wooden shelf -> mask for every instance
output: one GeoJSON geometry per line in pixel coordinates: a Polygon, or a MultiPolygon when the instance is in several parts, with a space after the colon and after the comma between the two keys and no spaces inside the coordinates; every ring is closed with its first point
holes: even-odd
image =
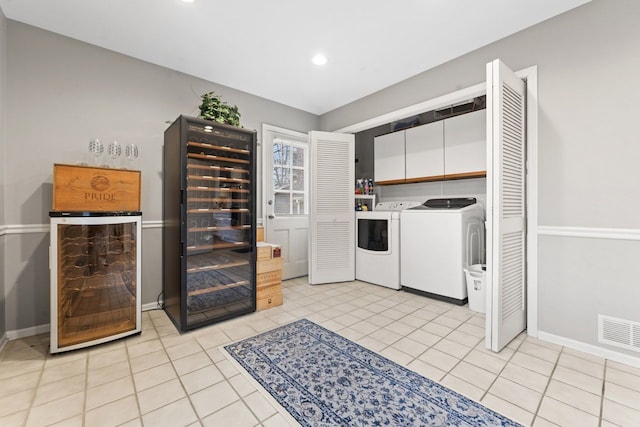
{"type": "Polygon", "coordinates": [[[244,199],[222,198],[206,198],[188,197],[186,202],[200,202],[223,203],[248,203],[249,201],[248,199],[244,199]]]}
{"type": "Polygon", "coordinates": [[[221,264],[215,264],[206,266],[187,268],[187,273],[193,273],[207,271],[218,270],[228,268],[243,266],[248,266],[249,264],[248,260],[237,260],[239,261],[234,261],[221,264]]]}
{"type": "Polygon", "coordinates": [[[187,175],[188,180],[213,181],[221,182],[242,183],[249,183],[252,181],[245,179],[238,178],[222,177],[218,177],[203,175],[187,175]]]}
{"type": "Polygon", "coordinates": [[[250,151],[248,150],[233,148],[226,146],[221,146],[208,143],[190,141],[186,144],[189,146],[204,148],[223,151],[243,154],[248,155],[250,154],[250,151]]]}
{"type": "Polygon", "coordinates": [[[452,174],[446,174],[444,178],[444,180],[454,180],[465,179],[478,178],[482,178],[486,177],[486,171],[477,171],[473,172],[464,173],[452,174]]]}
{"type": "Polygon", "coordinates": [[[194,273],[206,271],[226,269],[236,267],[249,266],[250,258],[246,255],[240,255],[232,251],[224,251],[210,252],[202,254],[191,255],[187,257],[187,264],[186,269],[187,273],[194,273]]]}
{"type": "Polygon", "coordinates": [[[198,208],[196,209],[189,209],[188,208],[187,213],[246,213],[250,212],[248,208],[231,208],[227,209],[221,208],[213,209],[215,208],[198,208]]]}
{"type": "Polygon", "coordinates": [[[241,225],[239,226],[216,226],[200,227],[188,228],[188,232],[193,232],[214,231],[237,230],[251,229],[251,225],[241,225]]]}
{"type": "MultiPolygon", "coordinates": [[[[59,289],[62,298],[65,298],[66,293],[75,293],[88,291],[92,292],[102,289],[117,289],[126,287],[126,284],[124,276],[128,274],[135,278],[135,271],[128,271],[130,272],[124,271],[105,274],[99,273],[95,273],[92,275],[86,275],[75,277],[62,277],[63,283],[59,289]]],[[[133,297],[134,295],[130,293],[128,294],[133,297]]],[[[129,280],[134,282],[135,285],[135,280],[129,280]]]]}
{"type": "Polygon", "coordinates": [[[219,156],[214,155],[210,155],[202,153],[198,154],[194,153],[188,153],[187,157],[190,158],[208,160],[213,160],[232,163],[245,164],[250,164],[249,160],[238,159],[219,156]]]}
{"type": "Polygon", "coordinates": [[[64,324],[59,326],[59,333],[58,346],[64,347],[95,340],[134,330],[136,329],[135,318],[131,311],[135,313],[135,309],[121,309],[99,314],[91,314],[77,317],[66,320],[64,324]]]}
{"type": "Polygon", "coordinates": [[[187,169],[207,170],[211,170],[223,172],[234,173],[249,174],[248,170],[240,168],[229,167],[225,167],[210,165],[199,165],[189,163],[191,164],[187,164],[187,169]]]}
{"type": "Polygon", "coordinates": [[[188,296],[193,296],[205,294],[215,292],[221,291],[229,289],[236,287],[249,285],[251,281],[245,280],[236,282],[217,286],[208,288],[194,290],[187,293],[188,296]]]}
{"type": "Polygon", "coordinates": [[[403,179],[383,181],[376,181],[375,184],[378,185],[393,185],[428,182],[432,182],[465,179],[482,178],[486,177],[486,171],[475,171],[466,173],[450,174],[422,177],[407,179],[403,179]]]}
{"type": "Polygon", "coordinates": [[[241,193],[248,193],[251,192],[247,189],[225,188],[214,187],[194,186],[188,186],[187,189],[189,191],[199,191],[218,192],[241,193]]]}
{"type": "Polygon", "coordinates": [[[239,248],[249,247],[249,242],[225,242],[221,243],[216,243],[205,245],[199,245],[187,246],[187,251],[206,250],[218,249],[239,248]]]}

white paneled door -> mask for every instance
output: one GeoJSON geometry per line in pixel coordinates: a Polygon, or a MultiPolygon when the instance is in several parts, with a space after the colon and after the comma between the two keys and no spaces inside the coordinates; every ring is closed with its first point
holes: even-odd
{"type": "Polygon", "coordinates": [[[495,60],[487,65],[487,254],[487,284],[486,347],[498,352],[526,328],[526,229],[525,180],[526,176],[525,141],[526,130],[525,125],[525,82],[499,60],[495,60]]]}
{"type": "Polygon", "coordinates": [[[288,279],[307,275],[309,266],[308,258],[309,226],[309,171],[310,161],[308,138],[306,134],[263,124],[263,148],[265,155],[265,183],[264,191],[266,203],[264,208],[266,213],[265,238],[267,242],[280,245],[283,260],[282,279],[288,279]]]}
{"type": "Polygon", "coordinates": [[[317,284],[355,280],[355,215],[354,211],[355,147],[355,135],[313,131],[309,133],[311,166],[310,241],[310,254],[309,284],[317,284]]]}

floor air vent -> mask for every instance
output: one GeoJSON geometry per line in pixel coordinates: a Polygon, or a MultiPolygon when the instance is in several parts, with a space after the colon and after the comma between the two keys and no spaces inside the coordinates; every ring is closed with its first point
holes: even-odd
{"type": "Polygon", "coordinates": [[[598,342],[635,351],[640,352],[640,323],[608,316],[598,315],[598,342]]]}

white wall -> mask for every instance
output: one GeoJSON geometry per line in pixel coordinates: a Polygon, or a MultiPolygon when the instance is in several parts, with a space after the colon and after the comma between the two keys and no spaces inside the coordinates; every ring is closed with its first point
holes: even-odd
{"type": "MultiPolygon", "coordinates": [[[[640,115],[640,104],[637,100],[637,75],[640,68],[640,3],[636,0],[594,1],[331,112],[321,116],[322,130],[337,129],[482,82],[485,78],[485,63],[499,57],[516,71],[537,64],[539,72],[539,224],[560,232],[568,227],[630,229],[640,234],[640,176],[637,119],[640,115]]],[[[638,251],[640,241],[621,242],[615,239],[570,238],[559,236],[543,236],[539,250],[539,330],[544,333],[578,341],[604,349],[617,350],[597,343],[597,331],[593,325],[599,313],[640,321],[640,310],[630,308],[639,298],[637,274],[619,263],[638,251]],[[587,270],[577,260],[590,260],[592,267],[587,270]],[[585,280],[586,270],[591,280],[585,280]]],[[[420,49],[413,49],[411,54],[420,55],[420,49]]],[[[638,353],[619,351],[637,357],[638,353]]]]}
{"type": "Polygon", "coordinates": [[[6,148],[6,181],[4,199],[6,224],[18,226],[19,233],[6,236],[6,280],[4,294],[6,301],[6,328],[9,332],[49,323],[48,233],[41,230],[48,223],[52,197],[52,171],[54,163],[76,163],[85,157],[90,137],[98,137],[107,142],[116,139],[123,143],[137,143],[140,153],[137,166],[142,170],[142,196],[143,226],[142,304],[154,303],[162,288],[162,275],[158,263],[161,258],[161,228],[149,227],[149,221],[160,221],[162,217],[162,150],[164,129],[181,114],[198,115],[201,94],[213,90],[229,103],[238,105],[244,128],[260,130],[262,122],[305,132],[318,127],[318,117],[280,104],[29,26],[9,20],[7,25],[6,148]],[[36,224],[34,229],[25,226],[36,224]]]}

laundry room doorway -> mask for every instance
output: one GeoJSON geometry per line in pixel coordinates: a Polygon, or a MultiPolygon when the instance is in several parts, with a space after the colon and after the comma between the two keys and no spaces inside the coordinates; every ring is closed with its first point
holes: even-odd
{"type": "MultiPolygon", "coordinates": [[[[537,249],[538,245],[537,156],[538,146],[537,117],[537,66],[530,67],[513,73],[517,79],[526,82],[524,89],[524,136],[526,143],[523,148],[527,166],[523,170],[523,183],[525,187],[521,193],[524,198],[523,215],[520,220],[524,227],[519,231],[524,238],[518,243],[522,245],[522,255],[519,259],[522,277],[513,291],[517,291],[516,296],[499,294],[504,289],[498,286],[494,288],[492,281],[487,280],[487,298],[493,301],[487,305],[488,311],[486,315],[485,346],[497,352],[526,328],[528,335],[537,337],[537,249]],[[514,325],[502,329],[498,323],[512,322],[511,314],[518,318],[514,325]]],[[[469,87],[336,130],[341,133],[356,133],[365,131],[384,124],[402,120],[428,111],[435,110],[467,101],[476,97],[488,95],[487,90],[493,86],[492,82],[485,81],[476,85],[469,87]]],[[[494,254],[487,254],[488,261],[499,274],[506,274],[506,271],[499,271],[500,265],[493,263],[494,254]]],[[[487,175],[487,186],[492,185],[493,176],[487,175]]],[[[487,123],[494,118],[487,114],[487,123]]],[[[500,197],[499,193],[494,197],[500,197]]]]}

